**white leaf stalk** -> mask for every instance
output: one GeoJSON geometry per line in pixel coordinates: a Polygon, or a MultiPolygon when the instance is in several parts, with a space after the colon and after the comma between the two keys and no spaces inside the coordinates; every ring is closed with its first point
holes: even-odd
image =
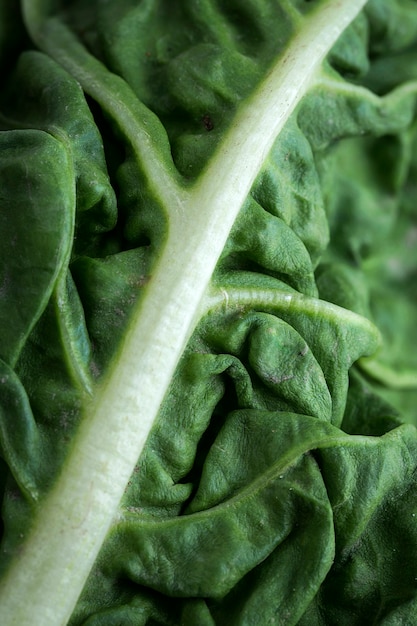
{"type": "MultiPolygon", "coordinates": [[[[6,626],[64,626],[68,621],[116,513],[122,495],[144,445],[186,344],[204,310],[204,299],[214,270],[236,217],[259,171],[280,131],[312,83],[324,58],[344,30],[363,7],[367,0],[329,0],[321,4],[304,20],[286,50],[248,101],[241,106],[230,129],[209,165],[193,188],[181,190],[173,179],[169,192],[170,212],[169,234],[157,265],[108,378],[99,390],[79,430],[54,488],[40,505],[38,513],[17,557],[7,572],[0,589],[0,624],[6,626]]],[[[30,16],[30,3],[26,3],[27,21],[30,16]]],[[[160,174],[167,179],[168,173],[161,170],[160,174]]]]}

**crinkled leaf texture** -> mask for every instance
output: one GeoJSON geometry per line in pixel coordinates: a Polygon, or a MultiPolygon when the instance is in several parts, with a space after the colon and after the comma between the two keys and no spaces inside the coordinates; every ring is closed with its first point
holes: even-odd
{"type": "Polygon", "coordinates": [[[0,0],[0,64],[4,68],[0,100],[0,457],[3,533],[1,558],[0,623],[6,626],[128,626],[411,625],[417,622],[417,415],[416,305],[417,55],[417,4],[411,0],[382,0],[334,2],[330,0],[91,0],[22,0],[21,19],[12,0],[0,0]]]}

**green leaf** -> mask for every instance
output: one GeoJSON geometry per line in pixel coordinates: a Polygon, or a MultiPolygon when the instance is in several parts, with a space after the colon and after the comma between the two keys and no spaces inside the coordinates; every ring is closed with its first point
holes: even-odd
{"type": "Polygon", "coordinates": [[[4,122],[9,127],[35,128],[45,131],[63,143],[71,154],[73,170],[71,185],[75,185],[77,218],[75,228],[75,255],[86,248],[92,247],[99,236],[114,227],[116,219],[116,208],[115,195],[110,183],[106,169],[102,140],[78,83],[56,63],[45,55],[31,50],[21,55],[2,95],[1,106],[4,122]]]}
{"type": "Polygon", "coordinates": [[[416,575],[414,561],[408,557],[416,549],[414,532],[417,507],[415,488],[416,467],[415,462],[415,430],[408,425],[394,430],[381,438],[362,440],[351,439],[346,445],[321,452],[321,469],[328,488],[329,498],[333,506],[336,538],[336,560],[315,602],[321,616],[319,622],[311,617],[311,612],[300,623],[309,624],[336,622],[342,624],[361,624],[364,620],[384,624],[398,624],[403,617],[406,621],[415,613],[416,575]]]}
{"type": "Polygon", "coordinates": [[[415,313],[416,84],[413,74],[417,32],[415,2],[407,0],[296,0],[196,0],[21,1],[24,26],[4,0],[0,14],[15,32],[0,27],[0,63],[5,69],[0,99],[4,170],[0,219],[8,227],[0,268],[13,268],[13,280],[0,309],[0,455],[2,514],[0,621],[5,626],[113,625],[210,626],[413,623],[417,593],[414,572],[417,440],[415,427],[403,424],[405,405],[413,405],[415,313]],[[19,255],[13,255],[11,232],[19,236],[19,255]],[[397,394],[399,411],[386,402],[397,394]],[[27,194],[28,175],[37,194],[27,194]]]}
{"type": "Polygon", "coordinates": [[[4,362],[0,362],[0,377],[1,393],[0,416],[0,456],[5,460],[14,479],[26,497],[32,502],[38,499],[41,485],[44,480],[47,467],[46,459],[42,459],[41,436],[37,428],[26,392],[17,376],[4,362]]]}
{"type": "Polygon", "coordinates": [[[72,244],[74,213],[74,190],[71,159],[64,145],[45,132],[33,130],[17,131],[1,133],[0,182],[0,229],[2,240],[0,255],[1,296],[0,303],[0,356],[9,364],[14,365],[29,334],[45,308],[62,266],[67,263],[72,244]]]}

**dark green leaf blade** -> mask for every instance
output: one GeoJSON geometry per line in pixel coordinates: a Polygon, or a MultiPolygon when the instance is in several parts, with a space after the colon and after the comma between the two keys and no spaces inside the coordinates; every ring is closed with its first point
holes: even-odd
{"type": "Polygon", "coordinates": [[[2,242],[0,250],[0,355],[7,363],[14,364],[28,335],[47,304],[61,267],[67,262],[72,244],[74,212],[75,208],[74,181],[71,160],[64,146],[45,131],[8,131],[0,135],[0,233],[2,242]]]}

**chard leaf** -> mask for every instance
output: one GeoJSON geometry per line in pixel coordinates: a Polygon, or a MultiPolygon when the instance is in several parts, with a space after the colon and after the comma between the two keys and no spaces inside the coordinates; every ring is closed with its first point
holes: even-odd
{"type": "Polygon", "coordinates": [[[73,255],[92,247],[99,236],[114,227],[116,219],[116,207],[115,196],[107,174],[101,137],[93,119],[82,92],[74,79],[49,57],[37,51],[27,51],[20,56],[1,99],[3,125],[11,127],[36,128],[45,132],[61,141],[70,150],[73,163],[74,171],[71,183],[75,185],[77,215],[73,255]]]}
{"type": "Polygon", "coordinates": [[[71,158],[64,146],[48,134],[40,131],[32,130],[22,131],[17,130],[1,133],[0,191],[0,229],[2,240],[0,255],[0,357],[14,367],[21,350],[36,321],[45,309],[62,266],[68,261],[72,244],[74,213],[74,193],[71,158]],[[32,228],[28,234],[28,223],[32,228]]]}
{"type": "Polygon", "coordinates": [[[0,16],[16,26],[15,42],[0,25],[0,61],[7,70],[0,98],[0,120],[6,167],[12,157],[14,177],[3,176],[4,224],[21,238],[21,255],[13,255],[12,238],[6,236],[0,267],[12,268],[15,278],[1,310],[0,436],[2,511],[0,618],[1,626],[156,625],[249,626],[255,624],[412,623],[416,608],[415,529],[417,433],[384,399],[405,386],[415,393],[415,359],[408,346],[415,333],[414,248],[416,84],[411,69],[388,73],[416,54],[417,12],[414,1],[316,0],[186,0],[178,4],[163,0],[21,0],[23,25],[7,0],[0,4],[0,16]],[[21,172],[29,172],[39,193],[27,200],[21,172]],[[47,209],[46,240],[31,223],[47,209]],[[24,316],[12,315],[24,302],[24,316]],[[21,281],[29,275],[31,291],[21,281]]]}
{"type": "Polygon", "coordinates": [[[41,459],[41,450],[40,435],[32,413],[28,397],[19,379],[5,363],[1,361],[0,368],[1,399],[0,416],[1,446],[1,455],[9,467],[14,479],[26,497],[33,501],[39,499],[38,487],[40,480],[39,473],[45,467],[41,459]],[[13,427],[9,428],[12,421],[13,427]]]}
{"type": "Polygon", "coordinates": [[[331,158],[325,157],[330,167],[323,165],[325,188],[329,189],[327,202],[332,244],[326,254],[326,260],[316,273],[320,296],[374,320],[382,334],[383,342],[378,351],[369,358],[361,360],[361,367],[380,389],[381,393],[400,409],[409,421],[415,422],[415,412],[412,405],[416,383],[417,364],[414,353],[409,351],[406,344],[415,335],[415,259],[413,235],[416,221],[415,209],[409,198],[413,177],[413,148],[415,141],[415,130],[413,126],[395,136],[390,135],[379,138],[351,139],[336,149],[331,158]],[[335,182],[337,191],[329,193],[335,182]]]}
{"type": "Polygon", "coordinates": [[[378,439],[371,438],[358,443],[352,438],[347,446],[323,451],[321,467],[327,484],[335,516],[336,554],[335,563],[313,605],[301,620],[301,624],[319,624],[333,622],[344,624],[360,624],[371,617],[375,623],[386,624],[407,623],[415,613],[415,593],[416,585],[414,564],[404,568],[404,564],[409,562],[409,554],[415,550],[414,532],[416,512],[415,485],[415,436],[412,427],[404,426],[378,439]],[[365,586],[359,593],[358,583],[365,586]]]}

